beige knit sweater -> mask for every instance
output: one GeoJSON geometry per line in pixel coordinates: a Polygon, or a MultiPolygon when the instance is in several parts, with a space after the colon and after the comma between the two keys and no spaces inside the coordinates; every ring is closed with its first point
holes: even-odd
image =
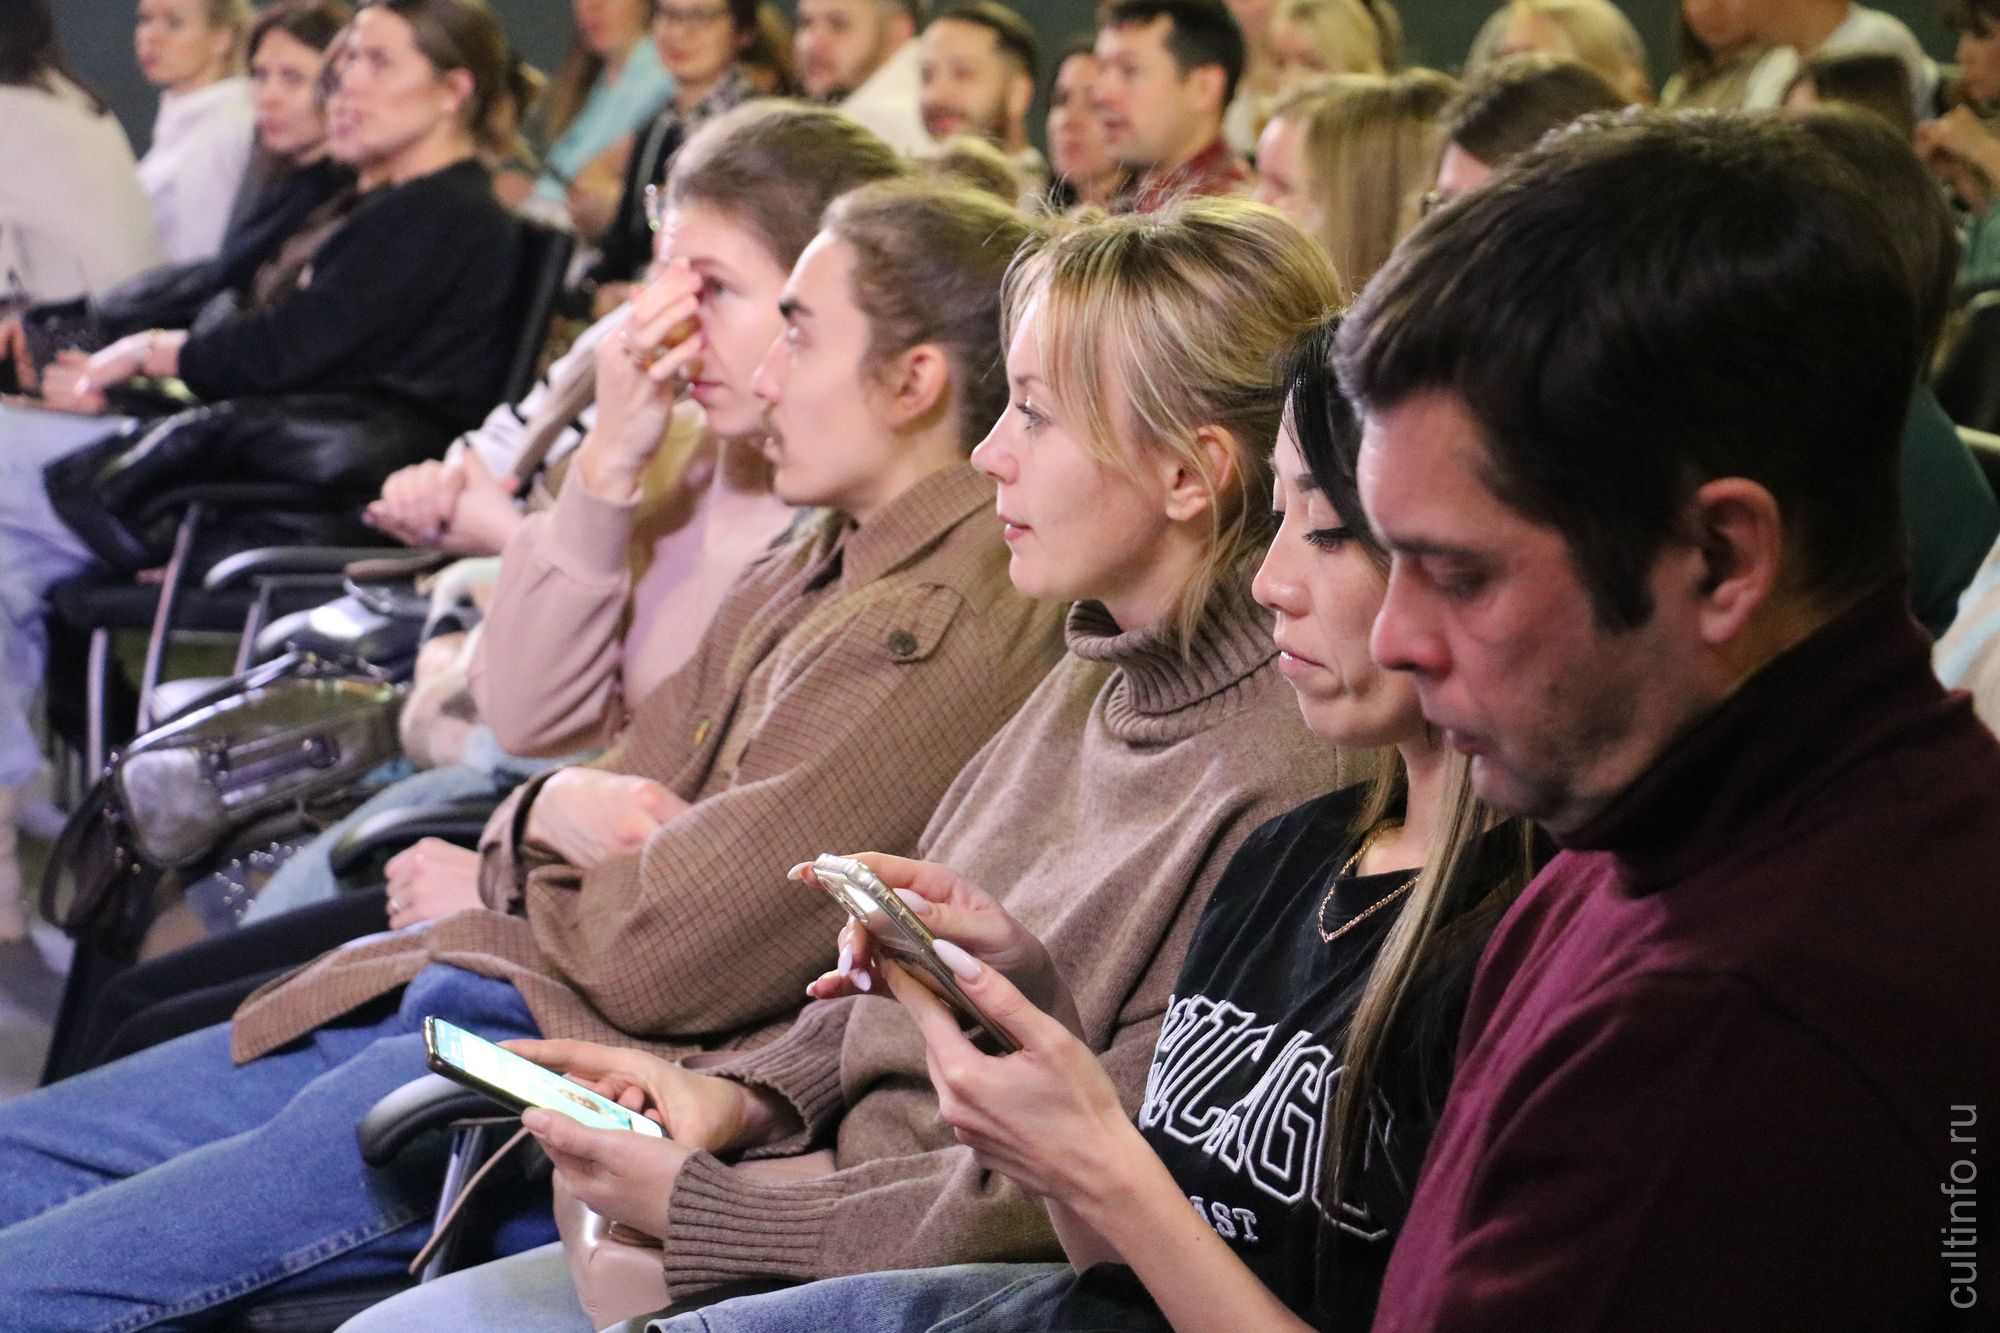
{"type": "MultiPolygon", "coordinates": [[[[1292,692],[1276,671],[1266,618],[1248,598],[1248,573],[1219,589],[1187,659],[1150,634],[1121,634],[1099,607],[1081,604],[1069,618],[1069,655],[951,787],[924,837],[921,855],[951,865],[994,893],[1046,944],[1074,990],[1087,1041],[1101,1053],[1129,1108],[1138,1106],[1157,1031],[1192,928],[1223,865],[1254,827],[1343,780],[1338,754],[1305,730],[1292,692]]],[[[776,1091],[800,1112],[806,1131],[748,1155],[774,1158],[830,1145],[838,1170],[815,1179],[774,1182],[698,1152],[681,1170],[671,1201],[665,1276],[675,1298],[720,1283],[764,1275],[803,1280],[874,1270],[964,1262],[1061,1258],[1042,1208],[1002,1177],[981,1171],[938,1116],[919,1036],[898,1005],[878,997],[812,1004],[784,1036],[756,1050],[689,1062],[776,1091]]]]}
{"type": "Polygon", "coordinates": [[[528,782],[497,813],[487,833],[481,889],[490,907],[344,947],[257,991],[235,1015],[231,1052],[239,1062],[257,1057],[403,985],[430,963],[450,964],[513,983],[545,1035],[649,1047],[666,1054],[747,1043],[774,1032],[800,1009],[804,985],[829,963],[841,909],[824,895],[805,895],[784,877],[791,864],[833,847],[912,848],[954,776],[1029,694],[1061,652],[1060,613],[1012,589],[988,480],[957,464],[920,482],[860,528],[833,520],[753,565],[715,617],[690,663],[640,704],[626,739],[595,766],[658,780],[693,807],[660,828],[637,855],[614,857],[587,873],[522,846],[522,827],[542,780],[528,782]]]}

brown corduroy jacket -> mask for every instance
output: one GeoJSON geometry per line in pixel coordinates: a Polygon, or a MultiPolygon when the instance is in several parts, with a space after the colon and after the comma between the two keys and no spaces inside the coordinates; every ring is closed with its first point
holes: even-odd
{"type": "Polygon", "coordinates": [[[512,982],[546,1035],[645,1047],[667,1054],[747,1044],[776,1031],[802,1005],[804,984],[827,965],[841,909],[785,880],[788,867],[827,849],[911,849],[952,778],[1025,699],[1062,652],[1061,608],[1028,602],[1010,586],[989,483],[965,465],[929,476],[860,527],[833,518],[753,565],[715,616],[692,660],[642,703],[627,738],[595,766],[657,779],[693,807],[661,828],[638,854],[613,858],[586,874],[522,844],[522,831],[541,782],[530,782],[497,811],[483,842],[482,893],[488,905],[419,928],[350,944],[259,990],[236,1013],[234,1058],[249,1061],[398,988],[435,962],[512,982]]]}

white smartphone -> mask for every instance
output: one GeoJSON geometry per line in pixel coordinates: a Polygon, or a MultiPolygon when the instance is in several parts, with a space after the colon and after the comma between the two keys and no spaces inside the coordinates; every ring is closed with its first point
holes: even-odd
{"type": "Polygon", "coordinates": [[[656,1137],[664,1136],[660,1124],[481,1037],[433,1016],[425,1019],[423,1032],[429,1068],[483,1093],[517,1111],[533,1106],[561,1112],[590,1127],[628,1130],[656,1137]]]}

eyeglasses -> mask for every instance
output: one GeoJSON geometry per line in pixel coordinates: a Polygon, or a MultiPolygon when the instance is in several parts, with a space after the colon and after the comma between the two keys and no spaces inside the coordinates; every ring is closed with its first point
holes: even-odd
{"type": "Polygon", "coordinates": [[[1427,218],[1438,209],[1451,202],[1456,193],[1449,193],[1433,188],[1422,195],[1419,202],[1419,218],[1427,218]]]}
{"type": "Polygon", "coordinates": [[[726,6],[712,5],[693,7],[683,7],[664,5],[655,5],[652,12],[652,21],[663,26],[685,28],[707,26],[730,18],[730,11],[726,6]]]}
{"type": "Polygon", "coordinates": [[[656,233],[661,227],[667,210],[666,193],[661,184],[648,184],[643,190],[643,206],[644,214],[649,230],[656,233]]]}

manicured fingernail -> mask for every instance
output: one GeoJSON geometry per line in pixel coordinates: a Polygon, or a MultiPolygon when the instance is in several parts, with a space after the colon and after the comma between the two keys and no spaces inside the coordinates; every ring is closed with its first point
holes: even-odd
{"type": "Polygon", "coordinates": [[[959,946],[946,939],[936,939],[935,944],[936,955],[947,964],[962,982],[976,980],[983,972],[984,966],[959,946]]]}
{"type": "Polygon", "coordinates": [[[844,974],[851,970],[853,959],[852,945],[844,945],[840,951],[836,970],[844,974]]]}
{"type": "Polygon", "coordinates": [[[858,989],[864,992],[871,992],[873,983],[872,977],[867,971],[859,971],[852,974],[853,983],[858,989]]]}
{"type": "Polygon", "coordinates": [[[912,891],[898,887],[894,892],[912,911],[922,915],[928,915],[931,909],[931,902],[912,891]]]}
{"type": "Polygon", "coordinates": [[[792,881],[801,883],[805,882],[805,875],[810,863],[801,863],[794,865],[787,873],[787,878],[792,881]]]}

